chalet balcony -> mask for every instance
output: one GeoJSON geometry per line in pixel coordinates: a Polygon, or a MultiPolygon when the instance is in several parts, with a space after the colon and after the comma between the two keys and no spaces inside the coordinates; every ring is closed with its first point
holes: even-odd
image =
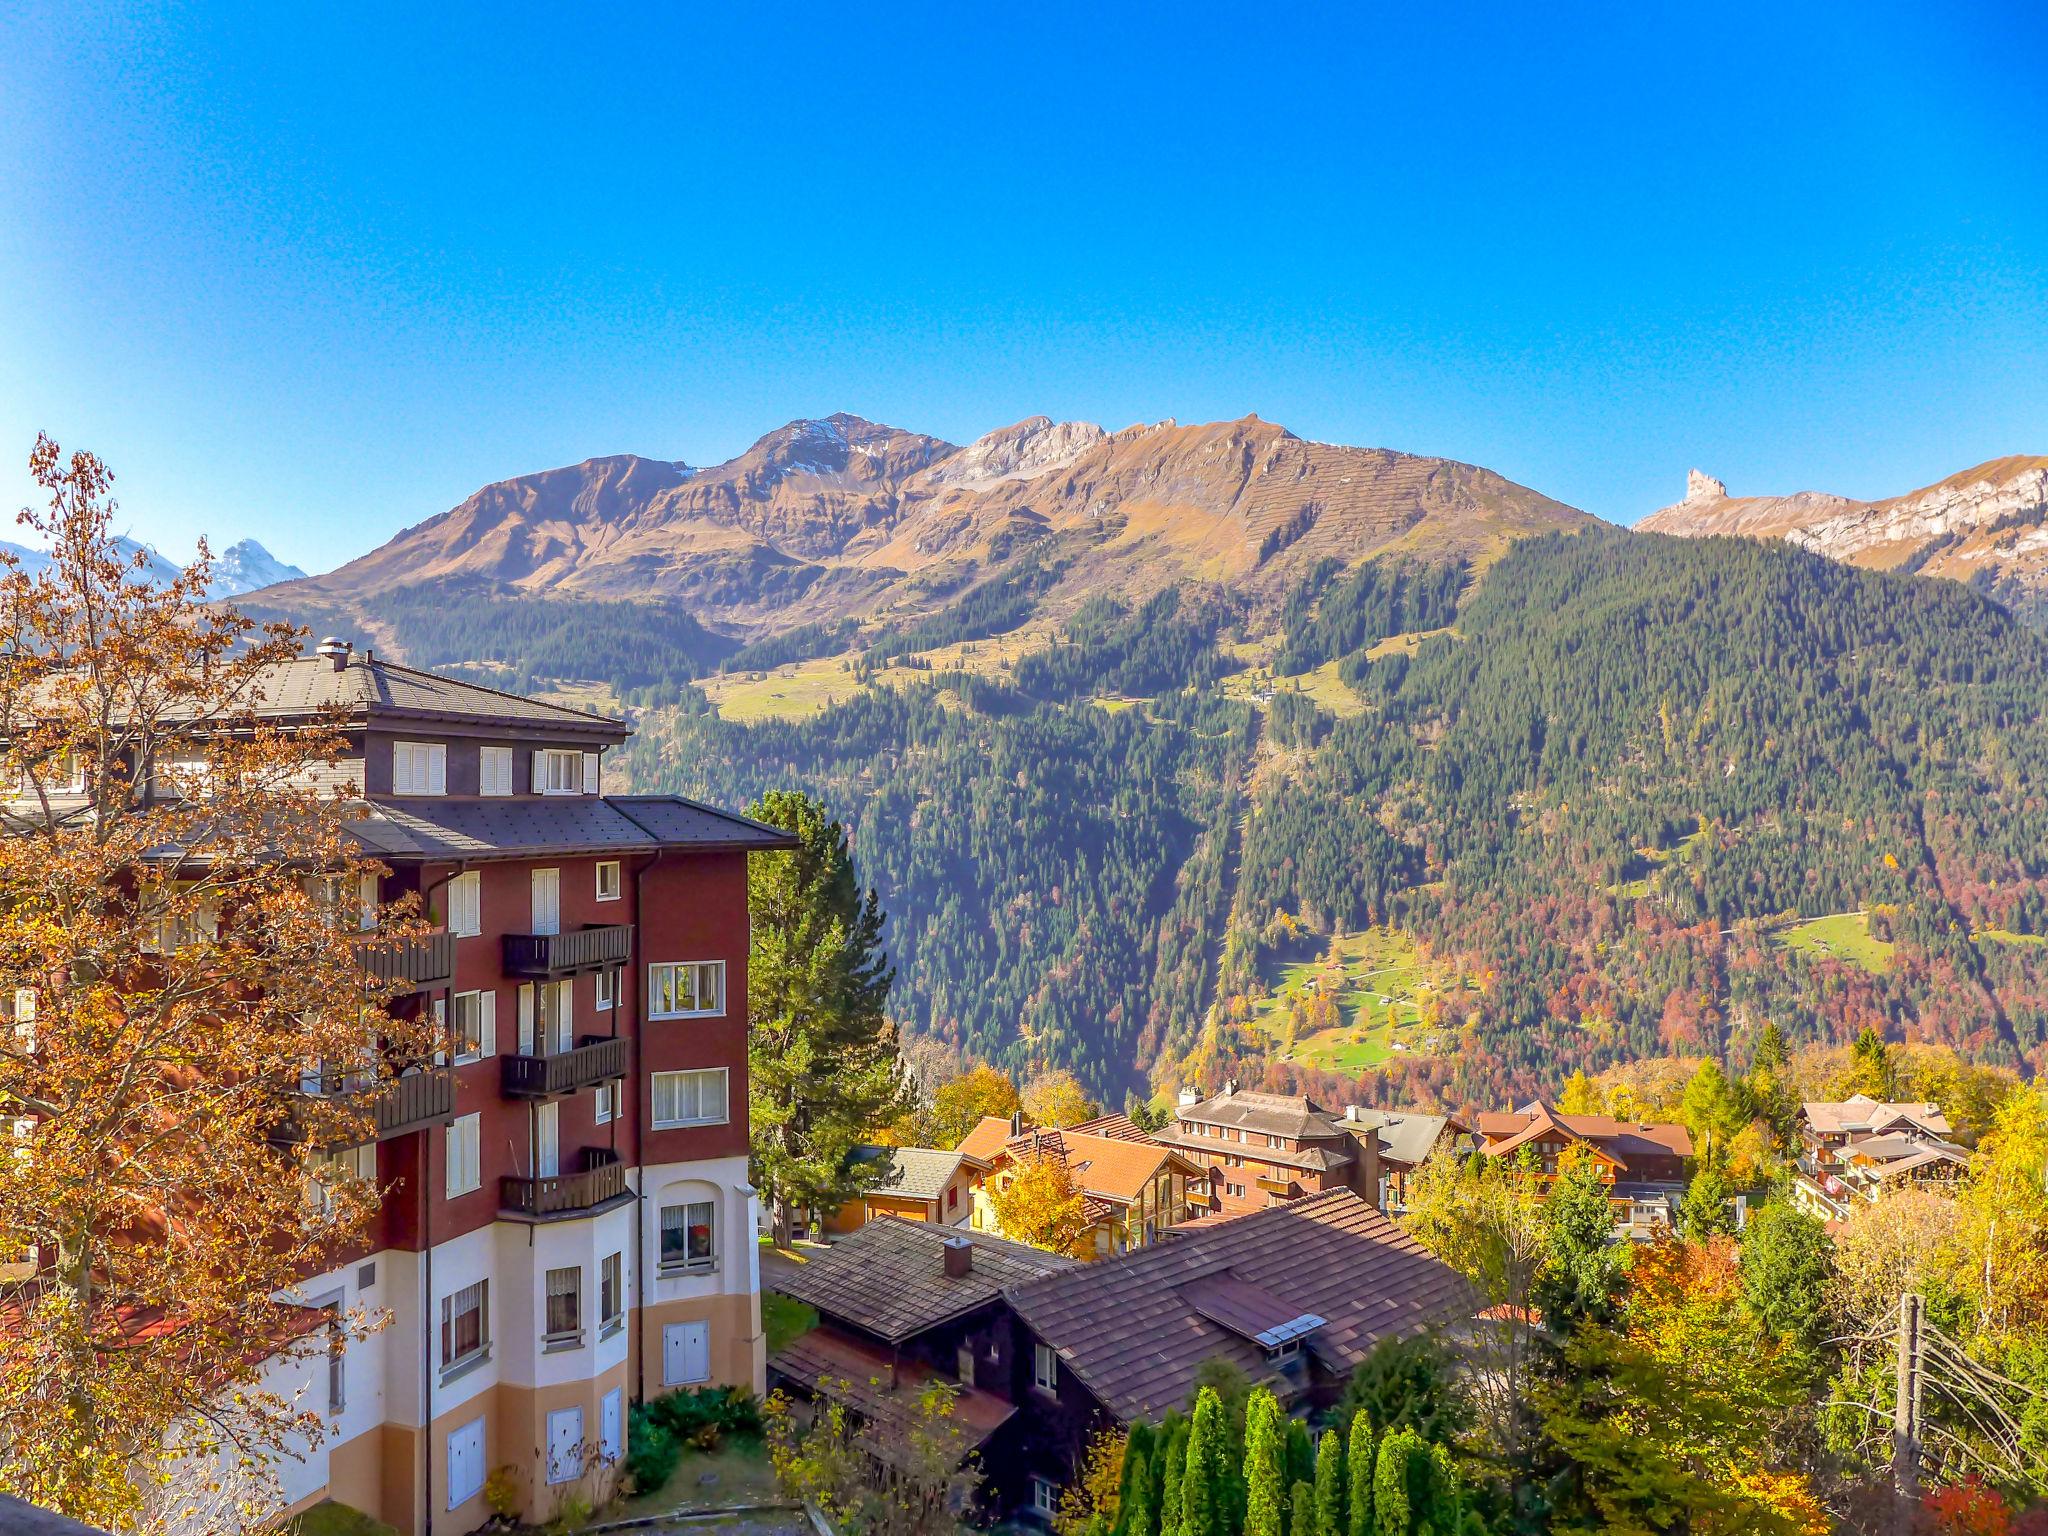
{"type": "Polygon", "coordinates": [[[555,934],[507,934],[503,936],[503,971],[509,976],[537,979],[555,979],[623,964],[629,956],[632,925],[593,925],[555,934]]]}
{"type": "Polygon", "coordinates": [[[371,936],[358,941],[358,956],[366,978],[378,988],[394,987],[410,993],[445,985],[453,979],[457,936],[444,930],[411,939],[387,939],[371,936]]]}
{"type": "MultiPolygon", "coordinates": [[[[367,1097],[376,1142],[386,1141],[452,1119],[455,1106],[455,1075],[448,1067],[431,1067],[378,1084],[343,1074],[331,1074],[301,1088],[303,1098],[352,1099],[367,1097]]],[[[301,1141],[306,1135],[303,1117],[295,1113],[287,1118],[274,1138],[282,1143],[301,1141]]]]}
{"type": "Polygon", "coordinates": [[[542,1099],[567,1094],[597,1083],[625,1076],[627,1069],[627,1040],[622,1037],[585,1035],[570,1050],[546,1056],[506,1055],[501,1057],[501,1090],[505,1096],[520,1099],[542,1099]]]}
{"type": "Polygon", "coordinates": [[[588,1215],[629,1199],[624,1166],[617,1153],[607,1148],[584,1148],[578,1157],[583,1167],[577,1172],[531,1178],[504,1176],[501,1181],[501,1213],[516,1220],[547,1221],[588,1215]]]}

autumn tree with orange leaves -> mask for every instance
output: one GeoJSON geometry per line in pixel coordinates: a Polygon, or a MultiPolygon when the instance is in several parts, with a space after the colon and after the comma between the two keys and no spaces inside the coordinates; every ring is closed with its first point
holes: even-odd
{"type": "MultiPolygon", "coordinates": [[[[110,473],[88,452],[65,456],[43,437],[30,463],[49,505],[20,518],[51,550],[50,568],[32,576],[11,558],[0,564],[0,1000],[11,1005],[11,1027],[0,1027],[0,1126],[12,1127],[12,1152],[0,1161],[0,1489],[96,1524],[125,1530],[165,1516],[165,1500],[259,1473],[320,1423],[307,1406],[261,1388],[265,1357],[324,1351],[374,1319],[331,1319],[291,1303],[295,1282],[333,1266],[364,1233],[378,1193],[322,1149],[360,1146],[373,1138],[367,1093],[306,1096],[301,1083],[366,1088],[433,1049],[426,1025],[391,1019],[360,966],[360,882],[379,873],[348,836],[354,812],[329,771],[346,746],[333,721],[279,721],[260,712],[267,680],[297,653],[294,635],[205,605],[208,553],[169,585],[154,586],[111,537],[110,473]]],[[[418,920],[400,903],[377,918],[387,939],[410,937],[418,920]]]]}

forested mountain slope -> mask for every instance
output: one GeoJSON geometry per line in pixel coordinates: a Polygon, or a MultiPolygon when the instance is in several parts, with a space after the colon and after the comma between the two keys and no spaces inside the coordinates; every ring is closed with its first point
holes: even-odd
{"type": "Polygon", "coordinates": [[[1289,605],[1280,678],[1237,690],[1245,645],[1225,598],[1101,606],[1016,663],[856,694],[806,718],[742,725],[693,707],[650,713],[632,762],[644,781],[733,801],[785,782],[812,787],[844,812],[892,914],[902,1016],[967,1050],[1009,1065],[1068,1064],[1105,1089],[1152,1071],[1212,1078],[1235,1066],[1368,1098],[1427,1092],[1461,1103],[1553,1085],[1575,1067],[1661,1052],[1735,1049],[1767,1017],[1797,1036],[1845,1036],[1869,1020],[2007,1060],[2043,1057],[2048,899],[2048,647],[2007,615],[1958,587],[1853,570],[1789,548],[1729,540],[1687,542],[1615,532],[1524,541],[1490,569],[1446,628],[1458,584],[1425,567],[1312,571],[1289,605]],[[1156,699],[1119,708],[1135,684],[1156,699]]]}

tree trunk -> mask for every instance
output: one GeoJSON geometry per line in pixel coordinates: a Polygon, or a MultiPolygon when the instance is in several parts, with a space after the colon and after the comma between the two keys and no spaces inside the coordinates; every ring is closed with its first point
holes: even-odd
{"type": "Polygon", "coordinates": [[[771,1231],[773,1244],[777,1249],[787,1250],[792,1244],[793,1210],[787,1197],[779,1193],[773,1198],[771,1231]]]}

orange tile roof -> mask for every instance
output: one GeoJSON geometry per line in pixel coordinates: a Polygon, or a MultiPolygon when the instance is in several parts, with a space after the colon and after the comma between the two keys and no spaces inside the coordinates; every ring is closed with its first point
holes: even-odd
{"type": "Polygon", "coordinates": [[[993,1159],[1002,1151],[1012,1134],[1012,1121],[1006,1117],[989,1116],[983,1118],[958,1144],[956,1151],[985,1162],[993,1159]]]}

